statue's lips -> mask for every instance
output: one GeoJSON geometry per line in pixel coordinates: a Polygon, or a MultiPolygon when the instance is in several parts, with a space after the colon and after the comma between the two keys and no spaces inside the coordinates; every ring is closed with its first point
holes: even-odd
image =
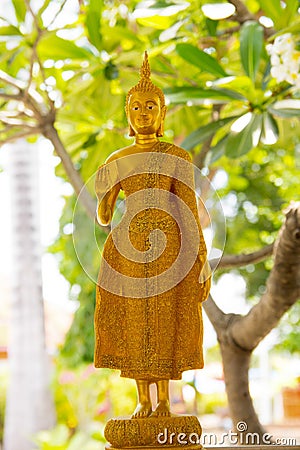
{"type": "Polygon", "coordinates": [[[141,119],[143,120],[139,120],[138,122],[140,126],[149,126],[151,123],[151,119],[141,119]]]}

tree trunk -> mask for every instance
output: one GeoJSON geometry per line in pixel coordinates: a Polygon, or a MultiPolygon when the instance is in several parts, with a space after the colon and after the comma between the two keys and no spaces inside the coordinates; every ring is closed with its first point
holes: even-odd
{"type": "Polygon", "coordinates": [[[50,366],[45,344],[44,313],[42,290],[40,242],[39,230],[38,163],[38,155],[37,148],[23,141],[19,141],[10,148],[11,154],[11,198],[13,206],[12,228],[13,232],[13,289],[11,306],[10,335],[9,349],[10,381],[7,397],[4,437],[4,450],[32,450],[34,446],[31,438],[37,431],[54,426],[54,408],[49,386],[50,366]]]}
{"type": "MultiPolygon", "coordinates": [[[[245,431],[263,436],[264,431],[256,414],[249,391],[249,382],[248,378],[249,366],[252,352],[263,338],[276,326],[283,315],[300,297],[300,203],[293,203],[286,212],[286,220],[281,229],[274,250],[274,265],[268,278],[266,292],[258,303],[244,316],[233,314],[226,314],[218,308],[211,297],[204,303],[204,308],[216,331],[222,355],[224,375],[229,406],[234,426],[240,431],[245,431]],[[239,429],[238,422],[245,422],[246,426],[244,430],[239,429]]],[[[243,256],[242,260],[247,264],[249,258],[243,256]]],[[[239,437],[243,438],[243,434],[239,433],[239,437]]],[[[241,257],[237,256],[237,260],[241,257]]]]}
{"type": "Polygon", "coordinates": [[[249,430],[250,431],[255,430],[261,437],[265,432],[260,423],[254,408],[251,396],[249,390],[249,381],[248,376],[251,356],[251,352],[239,348],[233,343],[229,344],[226,339],[222,339],[220,343],[221,354],[222,356],[224,376],[229,407],[230,409],[230,416],[232,420],[234,429],[238,434],[239,440],[244,444],[248,443],[242,441],[243,434],[241,432],[249,430]]]}

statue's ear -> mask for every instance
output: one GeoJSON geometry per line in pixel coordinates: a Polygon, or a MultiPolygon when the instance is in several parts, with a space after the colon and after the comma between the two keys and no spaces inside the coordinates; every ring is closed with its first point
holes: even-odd
{"type": "Polygon", "coordinates": [[[129,125],[129,135],[130,137],[135,136],[135,132],[132,127],[133,126],[129,125]]]}
{"type": "Polygon", "coordinates": [[[162,137],[164,133],[164,122],[166,114],[167,109],[164,105],[161,111],[161,121],[160,126],[156,133],[157,137],[162,137]]]}

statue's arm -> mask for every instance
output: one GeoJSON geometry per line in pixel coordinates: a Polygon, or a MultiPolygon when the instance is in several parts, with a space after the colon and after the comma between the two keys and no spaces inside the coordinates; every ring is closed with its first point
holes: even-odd
{"type": "Polygon", "coordinates": [[[100,202],[98,202],[97,211],[97,219],[100,224],[104,226],[108,225],[111,222],[116,202],[120,189],[119,185],[118,185],[113,188],[106,194],[104,196],[100,202]]]}
{"type": "Polygon", "coordinates": [[[95,185],[95,189],[98,201],[97,206],[97,219],[100,224],[104,226],[108,225],[112,219],[113,213],[118,195],[121,188],[118,179],[118,174],[117,167],[114,161],[99,167],[96,177],[95,185]]]}

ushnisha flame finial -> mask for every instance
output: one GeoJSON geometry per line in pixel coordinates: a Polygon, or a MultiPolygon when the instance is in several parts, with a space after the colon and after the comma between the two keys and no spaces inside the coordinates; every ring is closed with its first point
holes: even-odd
{"type": "Polygon", "coordinates": [[[150,80],[151,72],[150,63],[149,65],[148,54],[146,50],[144,54],[144,58],[140,71],[140,78],[141,80],[145,79],[150,80]]]}
{"type": "Polygon", "coordinates": [[[161,107],[165,107],[165,98],[163,92],[160,88],[153,84],[150,77],[151,75],[151,71],[147,51],[145,51],[144,58],[142,65],[140,69],[140,79],[137,85],[133,86],[129,91],[126,97],[126,101],[125,108],[127,114],[128,112],[128,105],[130,97],[134,92],[148,92],[155,93],[159,96],[160,100],[161,107]]]}

